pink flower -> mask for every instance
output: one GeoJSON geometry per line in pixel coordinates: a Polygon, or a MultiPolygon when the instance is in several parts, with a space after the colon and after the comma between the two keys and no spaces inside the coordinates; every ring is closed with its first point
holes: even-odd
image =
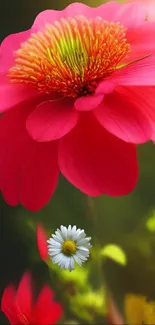
{"type": "MultiPolygon", "coordinates": [[[[138,2],[142,3],[140,4],[143,5],[146,11],[146,19],[149,21],[155,21],[155,0],[135,0],[138,2]]],[[[128,2],[131,2],[136,1],[134,0],[128,0],[128,2]]]]}
{"type": "Polygon", "coordinates": [[[38,224],[36,228],[36,234],[38,250],[40,255],[41,259],[46,260],[48,259],[48,254],[47,241],[48,237],[42,225],[38,224]]]}
{"type": "Polygon", "coordinates": [[[95,196],[103,194],[115,196],[124,195],[132,191],[137,183],[138,173],[136,154],[136,144],[143,143],[154,138],[155,100],[154,92],[155,78],[155,23],[145,22],[145,10],[139,3],[121,4],[114,2],[109,2],[97,8],[91,8],[83,4],[77,3],[72,4],[62,11],[47,10],[39,14],[29,30],[9,36],[2,42],[1,49],[0,80],[0,110],[4,113],[0,120],[0,188],[7,203],[14,205],[21,203],[28,209],[36,211],[45,205],[52,195],[57,185],[60,171],[69,182],[88,195],[95,196]]]}
{"type": "Polygon", "coordinates": [[[36,324],[44,325],[55,324],[60,318],[62,314],[62,309],[61,305],[53,300],[53,293],[50,288],[46,285],[43,287],[36,301],[34,303],[33,299],[31,285],[31,278],[29,273],[25,273],[19,284],[17,292],[13,285],[9,285],[9,286],[5,288],[2,298],[1,309],[7,317],[11,325],[38,325],[36,324]]]}

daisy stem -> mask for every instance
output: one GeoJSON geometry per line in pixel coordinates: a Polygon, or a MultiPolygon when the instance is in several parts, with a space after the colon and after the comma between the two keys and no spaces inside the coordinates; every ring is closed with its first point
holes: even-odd
{"type": "Polygon", "coordinates": [[[95,268],[97,272],[98,278],[99,288],[104,290],[105,292],[104,279],[102,267],[102,263],[100,255],[100,244],[98,235],[99,229],[97,228],[101,226],[99,226],[98,217],[95,210],[95,205],[94,198],[87,196],[87,200],[86,204],[87,208],[87,214],[88,218],[92,221],[92,225],[94,233],[93,237],[93,241],[95,245],[96,249],[95,252],[96,256],[95,261],[95,268]],[[97,261],[97,266],[96,264],[97,261]]]}

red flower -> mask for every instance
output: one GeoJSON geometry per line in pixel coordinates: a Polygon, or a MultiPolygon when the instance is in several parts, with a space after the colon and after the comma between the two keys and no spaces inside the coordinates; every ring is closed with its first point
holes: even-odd
{"type": "Polygon", "coordinates": [[[1,48],[0,83],[0,112],[6,111],[0,119],[0,187],[3,195],[8,204],[15,205],[20,202],[28,209],[35,211],[44,206],[53,194],[58,182],[59,171],[75,186],[88,195],[95,196],[106,194],[115,196],[127,194],[135,187],[138,176],[135,144],[142,143],[154,138],[155,102],[154,90],[155,80],[155,47],[154,36],[155,24],[145,21],[145,9],[139,3],[121,4],[114,2],[109,2],[97,8],[92,8],[79,3],[74,3],[61,11],[48,10],[41,13],[36,18],[32,27],[27,31],[8,36],[2,43],[1,48]]]}
{"type": "Polygon", "coordinates": [[[31,279],[29,273],[25,273],[21,280],[17,292],[13,285],[9,285],[4,291],[2,299],[1,309],[7,317],[12,325],[29,325],[27,324],[35,325],[44,325],[55,324],[60,318],[62,313],[62,309],[61,305],[57,302],[53,301],[53,293],[47,285],[43,287],[35,303],[33,301],[32,292],[30,283],[31,279]]]}
{"type": "Polygon", "coordinates": [[[47,260],[48,256],[48,254],[47,241],[48,237],[43,227],[41,226],[43,225],[37,225],[36,230],[37,243],[38,249],[41,259],[46,260],[47,260]]]}

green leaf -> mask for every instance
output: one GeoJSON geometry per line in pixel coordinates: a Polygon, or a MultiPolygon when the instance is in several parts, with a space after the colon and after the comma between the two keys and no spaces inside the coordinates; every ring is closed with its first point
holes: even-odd
{"type": "Polygon", "coordinates": [[[146,225],[147,229],[151,232],[155,232],[155,213],[147,220],[146,225]]]}
{"type": "Polygon", "coordinates": [[[118,246],[114,244],[109,244],[103,247],[100,252],[101,256],[106,257],[107,257],[122,265],[126,265],[127,263],[126,255],[124,251],[118,246]]]}

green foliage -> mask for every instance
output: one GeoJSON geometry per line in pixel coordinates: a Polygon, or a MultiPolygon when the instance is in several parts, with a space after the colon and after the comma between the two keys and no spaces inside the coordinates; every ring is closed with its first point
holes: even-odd
{"type": "Polygon", "coordinates": [[[122,265],[126,265],[127,264],[127,260],[126,255],[122,248],[115,244],[109,244],[105,246],[101,249],[100,254],[103,258],[109,258],[118,263],[122,265]]]}
{"type": "Polygon", "coordinates": [[[86,321],[93,321],[97,318],[99,317],[103,318],[107,310],[106,305],[105,292],[100,291],[96,292],[92,291],[90,291],[83,294],[77,294],[71,301],[71,309],[78,317],[80,314],[80,318],[86,321]]]}
{"type": "Polygon", "coordinates": [[[60,273],[60,279],[65,282],[69,282],[75,283],[78,290],[87,290],[89,288],[88,281],[88,269],[85,268],[87,267],[81,267],[77,265],[75,270],[72,272],[67,271],[66,273],[66,270],[62,270],[60,273]]]}
{"type": "Polygon", "coordinates": [[[147,220],[146,224],[146,228],[151,232],[155,232],[155,211],[154,211],[151,217],[147,220]]]}

